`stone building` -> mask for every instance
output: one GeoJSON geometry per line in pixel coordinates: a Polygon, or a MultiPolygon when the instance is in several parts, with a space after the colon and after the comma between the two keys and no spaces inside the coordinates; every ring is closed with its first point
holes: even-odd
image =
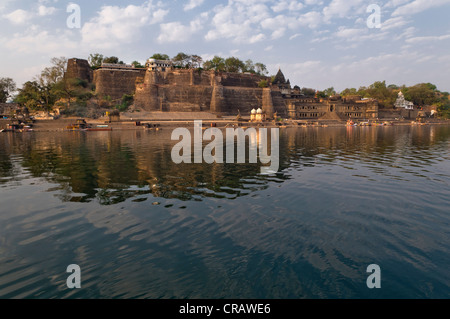
{"type": "Polygon", "coordinates": [[[146,68],[151,71],[157,71],[164,72],[167,70],[171,69],[173,66],[171,61],[169,60],[159,60],[151,58],[149,59],[148,59],[146,64],[146,68]]]}
{"type": "Polygon", "coordinates": [[[356,119],[374,119],[378,118],[378,101],[371,99],[362,99],[358,96],[347,97],[343,98],[339,96],[336,96],[328,99],[321,99],[314,97],[297,97],[286,100],[289,117],[293,119],[329,119],[341,120],[356,119]]]}

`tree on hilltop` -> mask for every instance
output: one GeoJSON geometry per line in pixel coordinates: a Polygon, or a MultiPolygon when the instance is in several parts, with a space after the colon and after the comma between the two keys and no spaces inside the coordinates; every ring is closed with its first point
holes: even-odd
{"type": "Polygon", "coordinates": [[[6,103],[8,99],[11,95],[16,89],[16,84],[13,79],[9,78],[0,78],[0,103],[6,103]]]}
{"type": "Polygon", "coordinates": [[[176,56],[172,58],[172,61],[174,65],[182,68],[190,68],[191,56],[182,52],[181,52],[176,55],[176,56]]]}
{"type": "Polygon", "coordinates": [[[145,66],[143,66],[140,62],[136,61],[134,61],[130,64],[132,65],[136,68],[145,68],[145,66]]]}
{"type": "Polygon", "coordinates": [[[124,64],[124,62],[119,60],[119,58],[115,56],[110,56],[112,57],[108,57],[103,60],[103,63],[116,64],[124,64]]]}
{"type": "Polygon", "coordinates": [[[235,73],[242,72],[244,69],[245,71],[245,63],[239,59],[234,57],[230,57],[225,60],[225,70],[228,72],[235,73]]]}
{"type": "Polygon", "coordinates": [[[191,55],[191,63],[192,67],[196,68],[200,68],[202,66],[203,62],[203,58],[201,56],[197,55],[191,55]]]}
{"type": "Polygon", "coordinates": [[[170,60],[170,57],[166,54],[157,53],[153,54],[150,58],[152,59],[161,60],[170,60]]]}
{"type": "Polygon", "coordinates": [[[93,70],[100,68],[103,62],[104,58],[105,57],[101,54],[97,53],[93,54],[90,54],[88,61],[90,65],[93,70]]]}
{"type": "Polygon", "coordinates": [[[267,68],[265,64],[261,63],[257,62],[259,63],[255,63],[255,65],[254,65],[256,73],[262,76],[266,76],[268,73],[268,72],[267,68]]]}
{"type": "Polygon", "coordinates": [[[225,61],[222,57],[216,56],[214,56],[214,58],[205,62],[203,66],[205,70],[214,70],[220,72],[225,70],[225,61]]]}

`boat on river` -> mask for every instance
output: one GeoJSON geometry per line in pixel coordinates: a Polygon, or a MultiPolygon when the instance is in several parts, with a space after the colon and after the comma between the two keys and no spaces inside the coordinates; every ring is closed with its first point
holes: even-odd
{"type": "Polygon", "coordinates": [[[67,129],[73,131],[112,131],[112,128],[107,125],[98,125],[95,127],[88,125],[84,119],[78,119],[76,122],[67,126],[67,129]]]}

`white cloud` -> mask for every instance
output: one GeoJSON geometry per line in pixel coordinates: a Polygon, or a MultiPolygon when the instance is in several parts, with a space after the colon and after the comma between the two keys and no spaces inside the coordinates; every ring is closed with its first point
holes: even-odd
{"type": "Polygon", "coordinates": [[[25,24],[30,21],[33,16],[33,14],[32,13],[21,9],[17,9],[17,10],[3,16],[7,19],[12,23],[16,25],[21,25],[25,24]]]}
{"type": "Polygon", "coordinates": [[[450,4],[450,0],[414,0],[414,1],[405,5],[399,7],[393,12],[392,16],[406,15],[410,15],[418,13],[434,7],[438,7],[443,5],[450,4]]]}
{"type": "Polygon", "coordinates": [[[297,33],[289,37],[289,40],[292,40],[302,35],[303,34],[297,33]]]}
{"type": "Polygon", "coordinates": [[[107,48],[115,46],[122,43],[131,43],[141,37],[141,29],[146,26],[162,22],[168,11],[160,7],[162,4],[153,5],[150,1],[139,6],[133,5],[129,5],[125,7],[113,6],[103,6],[96,17],[85,23],[81,31],[83,43],[96,47],[107,48]]]}
{"type": "Polygon", "coordinates": [[[41,16],[45,16],[54,14],[57,10],[55,7],[47,7],[43,5],[40,5],[38,8],[38,15],[41,16]]]}
{"type": "Polygon", "coordinates": [[[190,39],[193,34],[197,32],[203,28],[201,18],[191,21],[189,25],[184,25],[179,22],[173,22],[160,25],[161,30],[160,34],[156,40],[160,43],[168,43],[172,42],[174,43],[178,42],[179,43],[186,42],[190,39]]]}
{"type": "Polygon", "coordinates": [[[298,11],[304,8],[304,4],[298,1],[294,1],[292,0],[290,1],[284,0],[280,1],[276,1],[278,2],[273,6],[271,7],[274,12],[278,12],[287,10],[292,12],[293,11],[298,11]]]}
{"type": "Polygon", "coordinates": [[[298,20],[299,22],[302,26],[306,26],[312,29],[314,29],[320,26],[323,22],[323,18],[321,14],[321,13],[315,11],[311,11],[300,16],[298,20]]]}
{"type": "Polygon", "coordinates": [[[248,40],[251,44],[259,42],[265,39],[267,37],[262,33],[261,33],[251,36],[249,40],[248,40]]]}
{"type": "Polygon", "coordinates": [[[384,6],[385,8],[389,8],[398,7],[400,5],[402,5],[410,1],[411,0],[391,0],[387,2],[384,6]]]}
{"type": "Polygon", "coordinates": [[[226,5],[218,5],[213,9],[214,15],[212,19],[212,29],[206,34],[205,39],[209,41],[220,39],[230,39],[237,43],[254,43],[265,39],[265,38],[260,29],[260,24],[265,20],[271,17],[268,7],[260,1],[248,0],[238,0],[236,1],[231,1],[226,5]]]}
{"type": "Polygon", "coordinates": [[[78,42],[73,39],[73,34],[69,30],[58,32],[53,34],[46,30],[42,30],[40,27],[32,25],[25,32],[14,34],[6,39],[5,46],[13,52],[22,53],[26,53],[33,52],[33,54],[39,53],[42,54],[47,54],[50,56],[56,56],[65,55],[78,48],[78,42]]]}
{"type": "Polygon", "coordinates": [[[409,23],[402,17],[394,17],[382,22],[381,27],[381,29],[385,31],[387,30],[401,27],[409,23]]]}
{"type": "Polygon", "coordinates": [[[360,29],[350,28],[340,27],[336,33],[335,34],[336,36],[340,38],[344,38],[350,40],[354,40],[360,38],[364,35],[366,35],[367,30],[365,29],[360,29]]]}
{"type": "Polygon", "coordinates": [[[357,15],[362,12],[366,10],[368,4],[361,0],[332,0],[328,6],[323,9],[324,20],[328,22],[335,17],[344,18],[348,18],[348,17],[357,15]]]}
{"type": "Polygon", "coordinates": [[[432,42],[448,40],[450,39],[450,34],[446,34],[448,35],[434,36],[430,36],[416,37],[410,38],[405,40],[405,42],[410,43],[417,43],[432,42]]]}
{"type": "Polygon", "coordinates": [[[188,2],[184,7],[184,11],[188,11],[193,9],[203,4],[204,2],[204,0],[189,0],[189,4],[188,2]]]}
{"type": "MultiPolygon", "coordinates": [[[[10,21],[13,25],[24,25],[29,24],[34,17],[38,16],[42,17],[54,14],[58,10],[54,7],[48,7],[42,4],[37,7],[37,12],[27,11],[22,9],[18,9],[8,14],[4,14],[3,17],[10,21]]],[[[9,1],[5,1],[4,4],[0,5],[0,12],[2,11],[9,1]]]]}

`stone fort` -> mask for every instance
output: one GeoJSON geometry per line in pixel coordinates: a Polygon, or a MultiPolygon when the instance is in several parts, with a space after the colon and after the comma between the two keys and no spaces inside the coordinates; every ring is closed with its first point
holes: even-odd
{"type": "Polygon", "coordinates": [[[130,65],[112,64],[104,64],[98,69],[94,71],[90,68],[88,61],[81,59],[69,59],[65,78],[79,78],[95,85],[96,95],[100,97],[109,97],[114,100],[120,100],[124,94],[134,94],[134,107],[145,111],[174,112],[209,112],[221,115],[250,115],[253,109],[261,109],[267,118],[273,118],[274,114],[283,118],[304,119],[344,120],[349,119],[369,119],[378,117],[378,104],[376,100],[362,99],[358,96],[342,98],[338,96],[326,99],[304,96],[297,86],[293,89],[280,70],[274,78],[252,74],[218,72],[211,70],[174,68],[169,61],[161,61],[149,59],[145,68],[136,68],[130,65]],[[267,87],[260,87],[262,83],[267,83],[267,87]]]}

